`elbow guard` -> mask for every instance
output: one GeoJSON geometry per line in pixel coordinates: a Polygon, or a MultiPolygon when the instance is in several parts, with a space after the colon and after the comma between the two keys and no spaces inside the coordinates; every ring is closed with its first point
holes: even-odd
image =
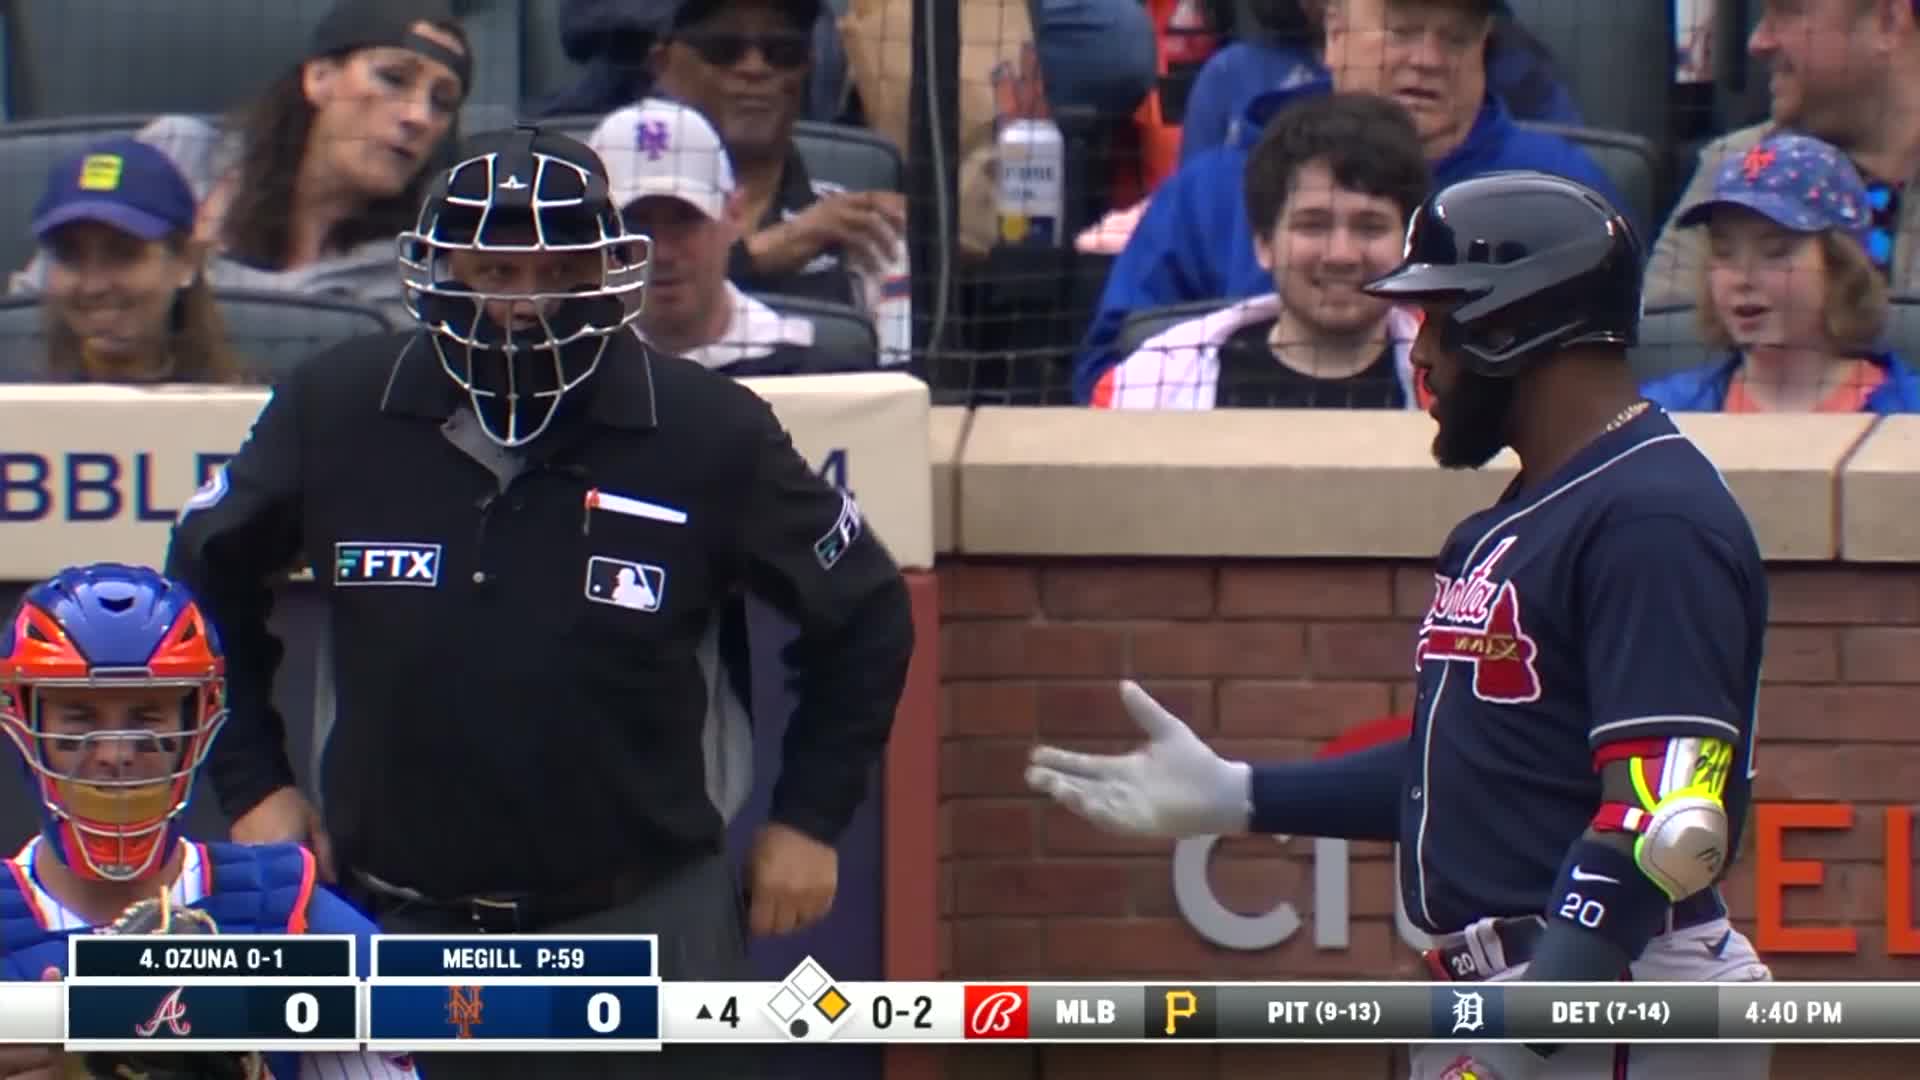
{"type": "Polygon", "coordinates": [[[1643,875],[1676,902],[1713,885],[1724,871],[1728,857],[1729,824],[1722,797],[1733,757],[1732,745],[1720,739],[1691,737],[1628,744],[1612,759],[1624,765],[1632,787],[1631,801],[1616,799],[1605,804],[1593,822],[1597,830],[1634,833],[1633,859],[1643,875]]]}

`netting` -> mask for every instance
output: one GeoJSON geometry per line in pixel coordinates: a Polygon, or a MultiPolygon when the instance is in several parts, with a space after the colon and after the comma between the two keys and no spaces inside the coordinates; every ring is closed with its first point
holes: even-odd
{"type": "MultiPolygon", "coordinates": [[[[17,0],[3,10],[6,124],[0,128],[0,256],[13,274],[0,313],[6,379],[267,380],[328,343],[382,326],[411,327],[391,246],[461,135],[532,119],[585,140],[647,96],[677,98],[709,121],[731,180],[711,216],[729,223],[725,279],[756,305],[728,319],[669,213],[641,223],[659,238],[657,306],[639,325],[659,342],[738,374],[899,367],[925,378],[940,403],[1104,404],[1122,407],[1401,407],[1421,397],[1409,367],[1412,313],[1364,301],[1354,284],[1397,259],[1409,197],[1395,170],[1417,158],[1437,186],[1499,168],[1529,167],[1591,183],[1634,225],[1648,257],[1646,316],[1633,363],[1643,379],[1695,372],[1678,407],[1836,408],[1890,393],[1920,337],[1909,254],[1898,242],[1913,133],[1900,131],[1920,50],[1908,4],[1833,0],[1786,6],[1743,0],[1571,4],[1543,0],[835,0],[825,3],[582,4],[559,0],[17,0]],[[136,272],[108,234],[56,225],[113,224],[101,203],[128,204],[161,250],[136,272]],[[159,151],[191,192],[184,211],[152,161],[102,165],[128,137],[159,151]],[[1392,124],[1338,102],[1353,93],[1381,98],[1413,122],[1411,143],[1392,124]],[[1816,146],[1756,145],[1768,115],[1819,140],[1816,146]]],[[[616,191],[639,192],[659,166],[635,129],[601,149],[616,191]]]]}

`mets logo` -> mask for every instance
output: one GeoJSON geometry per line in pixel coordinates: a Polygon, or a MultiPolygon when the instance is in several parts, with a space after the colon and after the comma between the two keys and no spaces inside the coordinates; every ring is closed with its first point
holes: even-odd
{"type": "Polygon", "coordinates": [[[1540,699],[1541,687],[1535,663],[1539,648],[1521,627],[1519,593],[1511,581],[1492,581],[1492,572],[1518,539],[1508,536],[1458,579],[1436,574],[1436,593],[1421,628],[1415,654],[1416,673],[1426,660],[1461,661],[1474,665],[1472,690],[1478,699],[1497,704],[1524,704],[1540,699]]]}
{"type": "Polygon", "coordinates": [[[636,149],[647,156],[650,161],[659,161],[670,147],[670,137],[668,125],[662,120],[640,122],[636,128],[636,149]]]}
{"type": "Polygon", "coordinates": [[[457,1038],[472,1038],[472,1028],[482,1023],[483,1006],[480,986],[461,987],[456,985],[448,987],[447,1022],[458,1030],[457,1038]]]}

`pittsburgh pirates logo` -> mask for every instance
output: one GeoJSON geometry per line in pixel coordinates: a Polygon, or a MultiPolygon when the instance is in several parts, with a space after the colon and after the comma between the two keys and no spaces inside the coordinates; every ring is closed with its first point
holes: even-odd
{"type": "Polygon", "coordinates": [[[1492,572],[1516,541],[1513,537],[1504,539],[1462,577],[1456,579],[1436,574],[1436,594],[1421,628],[1415,655],[1415,671],[1428,660],[1463,661],[1473,665],[1473,694],[1482,701],[1501,704],[1521,704],[1538,700],[1542,692],[1535,662],[1539,647],[1522,629],[1519,593],[1511,581],[1492,581],[1492,572]]]}

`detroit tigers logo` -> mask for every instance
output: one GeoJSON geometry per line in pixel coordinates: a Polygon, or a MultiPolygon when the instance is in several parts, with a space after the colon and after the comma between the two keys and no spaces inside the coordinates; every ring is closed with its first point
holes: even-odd
{"type": "Polygon", "coordinates": [[[1518,539],[1508,536],[1458,579],[1436,574],[1436,593],[1421,627],[1415,655],[1415,672],[1428,660],[1461,661],[1473,665],[1473,694],[1483,702],[1518,705],[1538,700],[1542,692],[1535,662],[1539,648],[1521,627],[1519,592],[1511,581],[1493,581],[1492,572],[1518,539]]]}
{"type": "Polygon", "coordinates": [[[637,150],[647,155],[648,160],[659,161],[669,148],[670,141],[668,126],[664,121],[646,121],[637,124],[636,135],[637,150]]]}

